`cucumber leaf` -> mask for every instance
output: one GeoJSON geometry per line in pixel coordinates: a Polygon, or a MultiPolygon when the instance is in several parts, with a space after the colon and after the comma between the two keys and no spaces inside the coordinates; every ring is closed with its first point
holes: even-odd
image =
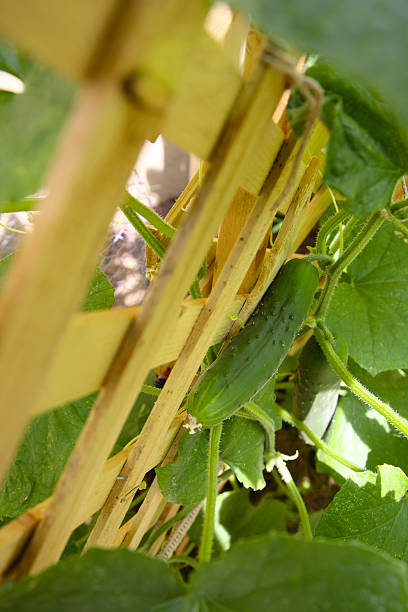
{"type": "MultiPolygon", "coordinates": [[[[76,442],[96,397],[95,393],[37,416],[32,420],[19,447],[16,457],[0,489],[0,517],[16,517],[51,495],[76,442]]],[[[110,308],[114,300],[114,291],[104,272],[97,270],[81,308],[85,311],[110,308]]],[[[0,261],[0,282],[2,281],[14,256],[14,253],[0,261]]]]}
{"type": "MultiPolygon", "coordinates": [[[[283,502],[273,499],[269,496],[263,495],[256,505],[251,503],[249,491],[243,488],[239,488],[232,491],[227,491],[217,495],[216,508],[216,515],[214,533],[214,552],[228,551],[237,540],[271,532],[286,532],[286,522],[287,508],[283,502]]],[[[201,540],[203,517],[203,509],[188,532],[190,540],[199,546],[201,540]]]]}
{"type": "MultiPolygon", "coordinates": [[[[81,306],[81,311],[85,312],[94,310],[109,309],[114,305],[114,288],[103,271],[97,268],[81,306]]],[[[0,260],[0,287],[8,271],[10,266],[14,260],[16,253],[12,253],[0,260]]]]}
{"type": "MultiPolygon", "coordinates": [[[[17,210],[16,203],[20,203],[24,197],[33,194],[41,187],[45,172],[56,145],[61,128],[72,105],[75,89],[73,84],[39,63],[25,58],[9,44],[0,40],[0,63],[8,70],[23,79],[25,90],[20,94],[4,95],[0,97],[0,129],[4,144],[0,158],[0,212],[17,210]]],[[[21,210],[28,210],[23,204],[21,210]]]]}
{"type": "Polygon", "coordinates": [[[264,465],[263,460],[265,435],[262,426],[256,422],[243,419],[237,417],[233,417],[224,422],[223,433],[221,443],[221,458],[232,470],[237,478],[245,487],[255,490],[263,489],[265,485],[263,474],[264,465]]]}
{"type": "Polygon", "coordinates": [[[323,609],[376,612],[380,610],[405,611],[408,588],[408,571],[406,564],[382,552],[360,543],[348,543],[319,540],[308,541],[298,537],[263,535],[239,542],[214,562],[204,564],[190,574],[189,582],[185,585],[174,569],[164,562],[139,552],[131,552],[125,549],[113,550],[91,549],[79,558],[72,558],[55,565],[38,575],[26,577],[0,594],[0,611],[43,612],[54,611],[57,603],[60,612],[98,610],[102,612],[114,609],[120,612],[135,610],[178,612],[201,610],[208,612],[257,612],[261,609],[269,610],[272,602],[275,609],[284,612],[299,610],[310,612],[323,609]]]}
{"type": "Polygon", "coordinates": [[[323,118],[330,130],[330,137],[326,162],[324,182],[344,195],[350,202],[350,208],[356,215],[365,216],[389,205],[397,181],[408,169],[408,140],[407,136],[386,102],[375,93],[356,82],[337,74],[327,65],[317,63],[307,70],[307,74],[319,82],[325,91],[325,100],[323,108],[323,118]]]}
{"type": "Polygon", "coordinates": [[[28,428],[9,472],[0,489],[0,517],[16,517],[43,500],[50,496],[80,433],[95,399],[95,393],[52,411],[40,415],[34,418],[28,428]]]}
{"type": "Polygon", "coordinates": [[[131,610],[150,611],[157,610],[160,605],[184,594],[185,590],[183,583],[175,570],[165,563],[141,553],[133,553],[125,549],[107,551],[96,549],[88,550],[83,556],[69,559],[53,566],[39,575],[23,579],[14,587],[9,588],[0,595],[0,611],[22,610],[20,612],[53,612],[57,609],[61,612],[91,612],[96,610],[103,612],[114,610],[118,612],[127,612],[131,610]]]}
{"type": "Polygon", "coordinates": [[[328,311],[327,322],[331,330],[344,338],[349,348],[349,354],[363,367],[374,375],[382,371],[408,367],[408,345],[406,339],[406,323],[408,316],[408,244],[401,238],[395,235],[395,231],[391,223],[382,226],[363,251],[348,268],[347,274],[337,288],[328,311]]]}
{"type": "Polygon", "coordinates": [[[206,564],[191,574],[189,583],[185,585],[172,567],[163,562],[140,553],[126,550],[89,550],[81,557],[67,560],[38,575],[25,578],[0,594],[0,610],[19,610],[26,612],[55,610],[55,601],[62,612],[74,609],[83,611],[100,610],[164,610],[168,612],[184,612],[191,610],[246,612],[258,612],[260,608],[269,609],[272,599],[276,609],[282,612],[301,609],[307,612],[321,609],[322,601],[327,609],[356,611],[362,609],[375,612],[379,609],[401,611],[406,609],[408,578],[405,564],[362,544],[356,544],[306,540],[284,536],[263,535],[239,543],[230,551],[214,562],[206,564]]]}
{"type": "MultiPolygon", "coordinates": [[[[209,430],[205,429],[191,435],[184,435],[179,442],[178,455],[175,461],[167,465],[156,469],[157,478],[162,493],[167,501],[187,505],[198,503],[205,498],[205,490],[208,452],[209,430]]],[[[236,417],[232,417],[224,422],[220,448],[220,459],[232,469],[238,479],[244,486],[255,490],[264,488],[265,484],[263,476],[264,430],[258,423],[236,417]]]]}
{"type": "Polygon", "coordinates": [[[98,268],[97,269],[93,278],[87,294],[81,306],[81,310],[85,312],[104,309],[110,309],[114,303],[114,289],[104,272],[98,268]]]}
{"type": "Polygon", "coordinates": [[[250,14],[253,21],[273,39],[289,41],[301,52],[320,55],[346,75],[353,75],[374,87],[390,100],[404,125],[408,125],[408,108],[405,101],[408,96],[408,80],[406,76],[405,59],[408,55],[408,41],[406,33],[407,6],[405,0],[390,0],[386,2],[374,2],[370,0],[361,0],[357,3],[353,0],[311,0],[307,2],[300,0],[287,0],[284,4],[279,0],[229,0],[230,5],[250,14]]]}
{"type": "MultiPolygon", "coordinates": [[[[349,392],[339,402],[334,419],[326,437],[327,444],[341,455],[345,457],[362,467],[373,470],[379,465],[386,463],[400,468],[408,474],[408,439],[404,437],[379,414],[349,392]]],[[[366,387],[389,404],[404,417],[408,418],[408,376],[398,371],[388,371],[373,377],[351,361],[349,366],[353,373],[366,387]]],[[[317,456],[319,463],[338,480],[350,477],[354,473],[319,450],[317,456]]]]}
{"type": "Polygon", "coordinates": [[[392,556],[408,562],[408,500],[406,495],[408,488],[408,477],[398,468],[387,465],[378,466],[376,476],[371,472],[366,472],[354,475],[346,482],[330,504],[323,512],[321,519],[316,529],[316,535],[328,538],[345,540],[354,539],[386,551],[392,556]]]}
{"type": "Polygon", "coordinates": [[[193,574],[188,587],[206,611],[257,612],[273,608],[280,612],[330,610],[356,612],[362,609],[376,612],[380,609],[402,611],[406,609],[407,586],[407,569],[405,564],[360,543],[345,543],[317,540],[308,541],[298,537],[266,534],[246,541],[240,541],[227,553],[213,563],[203,565],[193,574]]]}
{"type": "Polygon", "coordinates": [[[156,468],[156,473],[161,491],[166,500],[170,502],[186,505],[198,503],[204,499],[205,493],[207,463],[209,436],[209,430],[205,429],[193,434],[186,434],[180,439],[178,447],[178,456],[176,460],[165,466],[156,468]]]}

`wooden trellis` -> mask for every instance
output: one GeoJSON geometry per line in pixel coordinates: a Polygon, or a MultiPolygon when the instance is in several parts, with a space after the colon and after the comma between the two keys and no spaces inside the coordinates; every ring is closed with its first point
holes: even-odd
{"type": "Polygon", "coordinates": [[[133,550],[162,513],[174,512],[163,499],[155,480],[138,513],[128,523],[121,525],[133,496],[127,494],[139,485],[148,471],[176,452],[173,443],[184,417],[176,415],[209,347],[237,332],[240,326],[231,322],[231,312],[246,321],[283,262],[294,253],[329,203],[329,196],[320,184],[327,132],[319,122],[313,127],[300,167],[293,169],[299,143],[295,144],[282,116],[287,97],[285,75],[262,61],[263,36],[249,32],[243,69],[239,69],[239,58],[247,27],[241,18],[234,18],[219,42],[209,33],[208,17],[200,0],[127,0],[20,1],[12,4],[0,1],[0,33],[81,84],[81,91],[46,179],[49,191],[33,233],[25,240],[0,295],[0,344],[1,478],[7,471],[27,424],[34,415],[99,389],[98,397],[52,497],[0,529],[0,568],[2,577],[38,572],[58,560],[73,529],[101,509],[87,546],[115,547],[123,542],[133,550]],[[78,307],[92,276],[114,210],[124,197],[126,181],[145,138],[155,138],[159,132],[207,162],[201,186],[195,176],[168,215],[178,230],[141,307],[77,314],[78,307]],[[174,368],[134,446],[106,460],[150,369],[175,360],[174,368]],[[273,247],[268,249],[267,235],[289,177],[291,186],[279,208],[286,216],[273,247]],[[206,277],[201,281],[204,299],[195,300],[185,297],[205,256],[209,264],[206,277]]]}

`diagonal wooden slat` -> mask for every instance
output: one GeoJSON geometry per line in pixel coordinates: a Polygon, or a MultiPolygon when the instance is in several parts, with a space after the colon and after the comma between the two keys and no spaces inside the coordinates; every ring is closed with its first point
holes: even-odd
{"type": "MultiPolygon", "coordinates": [[[[153,361],[156,348],[164,334],[171,330],[171,324],[180,304],[198,269],[224,212],[238,186],[241,173],[257,144],[281,92],[281,79],[274,70],[260,70],[255,79],[244,88],[235,112],[212,159],[212,163],[198,196],[168,249],[156,282],[150,287],[137,322],[131,325],[116,359],[58,485],[49,511],[34,535],[23,559],[23,571],[37,572],[58,560],[84,503],[84,492],[90,489],[97,477],[153,361]]],[[[174,410],[158,415],[153,411],[141,435],[139,444],[140,460],[144,467],[150,462],[152,438],[160,449],[166,431],[175,414],[174,410]],[[150,438],[147,449],[145,444],[148,431],[150,438]]]]}
{"type": "MultiPolygon", "coordinates": [[[[144,462],[150,451],[148,442],[152,429],[150,422],[162,422],[164,412],[174,414],[181,403],[207,350],[210,331],[219,318],[223,317],[231,295],[236,293],[260,245],[264,241],[265,229],[271,224],[277,209],[277,197],[271,198],[271,193],[275,196],[274,186],[269,179],[264,187],[263,192],[254,206],[222,270],[217,282],[202,311],[157,401],[146,425],[122,472],[127,481],[118,481],[112,490],[92,532],[87,545],[112,546],[115,540],[116,534],[126,511],[126,504],[116,504],[117,496],[123,495],[122,491],[140,481],[144,474],[144,462]]],[[[286,197],[291,199],[301,176],[301,172],[298,172],[286,197]]]]}
{"type": "MultiPolygon", "coordinates": [[[[0,584],[2,581],[1,577],[7,580],[7,572],[21,555],[35,528],[45,515],[52,498],[50,498],[32,508],[16,519],[11,521],[0,529],[0,584]]],[[[100,509],[120,472],[132,447],[130,446],[107,460],[100,475],[88,497],[87,502],[82,509],[82,514],[78,516],[77,522],[74,527],[78,526],[100,509]]],[[[157,449],[157,455],[152,457],[152,463],[149,469],[154,467],[163,460],[166,453],[178,431],[186,415],[182,414],[175,418],[167,433],[166,441],[162,449],[157,449]]]]}
{"type": "Polygon", "coordinates": [[[0,298],[0,415],[4,422],[0,435],[1,456],[0,463],[0,477],[4,474],[31,414],[70,317],[77,309],[94,271],[116,203],[121,199],[125,184],[138,150],[151,129],[152,124],[148,117],[133,108],[116,85],[108,80],[93,82],[86,86],[67,129],[59,154],[47,182],[50,192],[45,201],[34,232],[26,239],[6,280],[0,298]]]}
{"type": "Polygon", "coordinates": [[[67,2],[59,0],[19,0],[15,2],[0,0],[0,31],[2,35],[29,53],[60,71],[75,79],[81,80],[87,75],[91,61],[95,58],[95,52],[116,11],[122,8],[123,3],[116,0],[98,0],[97,3],[91,0],[71,0],[67,2]]]}
{"type": "MultiPolygon", "coordinates": [[[[110,310],[76,314],[70,322],[41,391],[39,400],[35,407],[35,412],[40,413],[88,394],[102,387],[103,381],[110,364],[119,348],[123,337],[132,319],[136,319],[140,311],[140,306],[110,310]]],[[[198,316],[205,304],[205,299],[184,301],[172,325],[172,334],[164,337],[155,354],[151,368],[176,360],[198,316]]],[[[228,313],[214,332],[212,343],[220,342],[224,338],[232,323],[230,315],[238,313],[245,300],[244,296],[231,297],[228,313]]]]}

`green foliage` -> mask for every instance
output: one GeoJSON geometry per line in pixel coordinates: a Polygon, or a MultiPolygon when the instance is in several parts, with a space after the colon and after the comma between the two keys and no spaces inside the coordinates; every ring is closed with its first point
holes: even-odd
{"type": "MultiPolygon", "coordinates": [[[[179,456],[175,461],[168,465],[156,469],[159,485],[162,492],[167,501],[187,505],[197,503],[204,499],[206,477],[209,437],[208,430],[204,429],[192,435],[185,434],[180,441],[178,450],[179,456]]],[[[264,431],[258,423],[234,417],[225,422],[221,440],[220,457],[234,472],[238,480],[248,487],[256,490],[261,489],[266,485],[263,476],[264,431]]]]}
{"type": "Polygon", "coordinates": [[[395,235],[395,229],[390,223],[382,227],[364,250],[355,260],[347,270],[347,275],[337,288],[328,313],[328,325],[332,331],[344,337],[349,349],[349,355],[372,374],[391,369],[408,367],[408,355],[406,339],[406,323],[408,316],[408,246],[403,239],[395,235]]]}
{"type": "Polygon", "coordinates": [[[299,51],[320,55],[341,71],[345,77],[353,75],[363,83],[369,83],[381,92],[395,108],[404,124],[408,126],[408,110],[405,101],[408,94],[408,81],[405,77],[406,71],[405,63],[408,52],[408,42],[405,30],[407,11],[405,0],[390,0],[386,3],[369,0],[361,0],[357,3],[353,0],[311,0],[307,2],[300,0],[287,0],[284,4],[279,0],[230,0],[230,4],[250,14],[253,20],[274,40],[291,42],[299,51]]]}
{"type": "Polygon", "coordinates": [[[62,407],[35,417],[29,426],[7,477],[0,490],[0,517],[17,517],[25,511],[50,496],[80,433],[95,399],[95,394],[73,402],[62,407]]]}
{"type": "Polygon", "coordinates": [[[408,502],[406,494],[408,489],[408,478],[400,469],[392,466],[384,465],[378,467],[378,473],[367,472],[353,475],[343,486],[329,506],[323,513],[320,521],[316,529],[316,535],[344,541],[354,539],[376,547],[385,551],[394,557],[408,561],[408,502]]]}
{"type": "MultiPolygon", "coordinates": [[[[355,214],[365,216],[389,205],[396,182],[408,169],[408,137],[387,103],[371,90],[337,73],[325,64],[319,62],[308,69],[306,74],[320,83],[324,92],[323,119],[330,130],[330,138],[323,182],[347,197],[346,206],[355,214]]],[[[308,115],[308,106],[302,96],[296,91],[292,96],[288,116],[299,135],[308,115]]]]}
{"type": "Polygon", "coordinates": [[[0,96],[0,128],[3,142],[7,142],[7,147],[3,147],[0,157],[0,212],[15,210],[17,204],[26,196],[32,195],[41,187],[45,172],[55,148],[60,131],[72,103],[75,89],[72,84],[39,63],[25,58],[9,45],[0,41],[0,66],[23,79],[25,89],[22,94],[9,94],[0,96]]]}
{"type": "MultiPolygon", "coordinates": [[[[256,505],[251,503],[249,491],[241,488],[222,493],[217,497],[215,526],[214,530],[215,548],[218,553],[229,550],[234,543],[240,539],[273,532],[286,532],[286,525],[287,509],[284,503],[274,499],[267,495],[263,496],[256,505]]],[[[195,544],[199,546],[202,530],[202,510],[198,518],[189,531],[189,537],[195,544]]]]}
{"type": "Polygon", "coordinates": [[[74,558],[54,566],[37,576],[29,577],[0,594],[0,611],[18,610],[22,612],[55,611],[56,604],[61,612],[100,610],[102,612],[114,609],[123,612],[130,610],[185,612],[193,610],[244,612],[257,612],[270,609],[271,603],[278,612],[289,612],[300,609],[306,612],[322,609],[322,602],[327,610],[357,611],[361,609],[374,612],[380,610],[405,611],[408,585],[408,571],[404,563],[365,545],[325,541],[309,541],[297,538],[264,534],[238,543],[218,560],[204,565],[190,575],[189,582],[184,584],[173,569],[164,563],[140,553],[120,549],[111,551],[94,549],[79,558],[74,558]]]}
{"type": "MultiPolygon", "coordinates": [[[[348,393],[345,397],[341,398],[326,440],[330,447],[358,465],[373,470],[379,465],[387,463],[400,468],[408,474],[408,440],[402,436],[380,415],[353,395],[348,393]]],[[[386,401],[403,416],[408,418],[408,377],[404,372],[392,371],[385,372],[373,377],[356,365],[352,366],[352,371],[361,382],[378,396],[386,401]]],[[[347,478],[351,474],[350,470],[333,459],[326,456],[322,451],[318,451],[318,459],[323,464],[334,474],[337,479],[347,478]]]]}

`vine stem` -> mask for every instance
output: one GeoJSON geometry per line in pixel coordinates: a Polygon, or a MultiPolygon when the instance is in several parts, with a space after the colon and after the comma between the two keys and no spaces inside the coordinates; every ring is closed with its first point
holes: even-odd
{"type": "Polygon", "coordinates": [[[393,223],[403,234],[408,235],[408,228],[391,212],[390,208],[387,208],[384,215],[386,219],[393,223]]]}
{"type": "Polygon", "coordinates": [[[338,281],[345,268],[351,264],[354,259],[358,256],[385,221],[384,217],[379,211],[370,216],[367,222],[359,233],[345,250],[340,258],[326,269],[328,277],[315,312],[314,316],[324,321],[325,317],[338,281]]]}
{"type": "Polygon", "coordinates": [[[261,424],[265,431],[267,435],[268,445],[268,450],[274,451],[275,447],[275,428],[273,420],[270,417],[262,408],[255,403],[249,400],[244,406],[249,413],[254,416],[257,421],[261,424]]]}
{"type": "Polygon", "coordinates": [[[161,389],[160,388],[152,387],[154,386],[143,384],[141,390],[139,391],[156,397],[160,395],[161,391],[161,389]]]}
{"type": "Polygon", "coordinates": [[[330,234],[335,228],[349,217],[350,213],[346,209],[342,209],[330,217],[322,226],[318,234],[316,244],[316,249],[319,254],[327,254],[327,240],[330,234]]]}
{"type": "Polygon", "coordinates": [[[165,252],[165,248],[156,237],[149,229],[131,206],[122,206],[121,209],[122,211],[136,230],[147,244],[155,253],[161,260],[164,256],[165,252]]]}
{"type": "Polygon", "coordinates": [[[313,537],[309,519],[309,516],[303,500],[295,483],[281,455],[276,458],[276,467],[283,481],[286,485],[290,494],[290,495],[298,510],[300,519],[303,529],[304,534],[307,539],[312,539],[313,537]]]}
{"type": "Polygon", "coordinates": [[[219,461],[219,450],[222,431],[222,422],[210,428],[209,447],[207,472],[206,493],[206,504],[204,521],[198,560],[202,563],[209,562],[211,558],[214,535],[216,501],[217,493],[217,481],[219,461]]]}
{"type": "Polygon", "coordinates": [[[348,468],[356,472],[362,472],[367,469],[359,466],[350,461],[333,450],[306,425],[294,416],[279,406],[277,407],[282,419],[296,427],[307,435],[317,448],[323,451],[323,452],[348,468]]]}
{"type": "Polygon", "coordinates": [[[123,212],[127,215],[124,209],[129,208],[133,209],[137,213],[144,217],[147,221],[168,238],[172,238],[176,232],[176,229],[159,216],[157,213],[134,197],[128,193],[125,202],[121,207],[123,212]]]}
{"type": "Polygon", "coordinates": [[[408,438],[408,421],[396,412],[386,403],[376,396],[365,387],[350,373],[333,348],[325,332],[325,328],[321,329],[318,326],[315,330],[315,336],[329,364],[352,392],[360,399],[382,415],[391,424],[401,433],[408,438]]]}

